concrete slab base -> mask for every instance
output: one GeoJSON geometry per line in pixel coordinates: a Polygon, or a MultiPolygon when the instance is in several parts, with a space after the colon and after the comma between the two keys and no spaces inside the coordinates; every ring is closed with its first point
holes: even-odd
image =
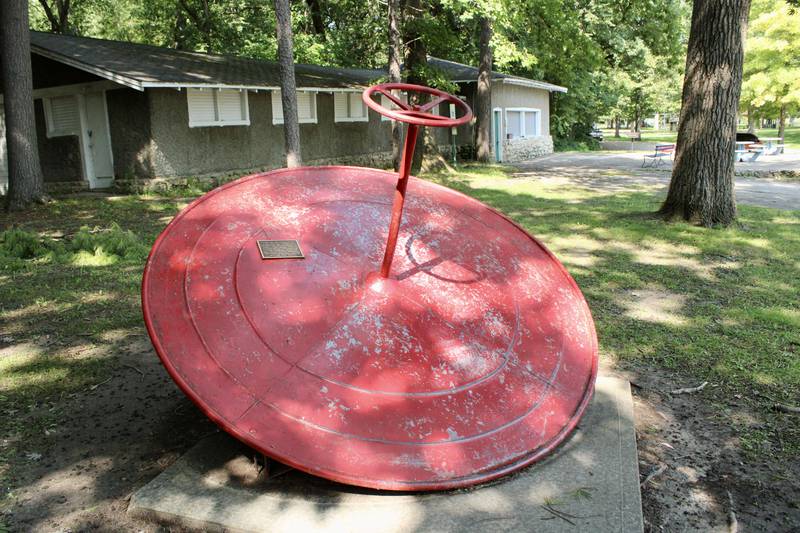
{"type": "Polygon", "coordinates": [[[599,377],[594,398],[577,431],[555,454],[545,460],[497,482],[472,489],[440,493],[386,493],[337,484],[290,469],[284,472],[270,464],[274,476],[261,475],[254,462],[254,453],[224,433],[208,437],[132,496],[128,513],[204,531],[270,532],[337,532],[403,533],[415,531],[456,532],[516,531],[559,532],[564,531],[641,532],[643,528],[632,401],[628,382],[614,378],[599,377]]]}

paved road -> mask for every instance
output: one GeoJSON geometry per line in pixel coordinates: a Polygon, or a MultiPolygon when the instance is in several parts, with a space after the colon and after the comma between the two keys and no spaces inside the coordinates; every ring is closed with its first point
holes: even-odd
{"type": "MultiPolygon", "coordinates": [[[[577,152],[565,152],[555,154],[531,161],[514,165],[518,170],[518,176],[545,180],[549,182],[576,185],[594,189],[610,191],[622,191],[648,189],[657,190],[666,189],[670,178],[670,166],[664,166],[656,170],[641,169],[642,153],[598,152],[581,153],[577,152]]],[[[746,204],[790,210],[800,210],[800,182],[792,181],[781,181],[764,178],[755,178],[737,175],[735,186],[737,201],[746,204]]],[[[770,167],[755,168],[754,166],[745,166],[745,170],[775,171],[780,170],[800,171],[800,156],[796,159],[780,161],[768,161],[770,167]]],[[[742,170],[743,163],[737,163],[737,172],[742,170]]]]}

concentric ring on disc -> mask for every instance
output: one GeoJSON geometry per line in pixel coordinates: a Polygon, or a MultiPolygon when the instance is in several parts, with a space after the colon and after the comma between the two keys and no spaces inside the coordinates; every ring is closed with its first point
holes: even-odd
{"type": "Polygon", "coordinates": [[[574,429],[591,396],[597,367],[597,343],[591,315],[577,285],[544,246],[498,212],[465,195],[422,180],[411,179],[390,280],[375,278],[383,255],[396,174],[354,167],[316,167],[275,171],[246,177],[210,192],[182,211],[158,237],[144,271],[142,295],[145,322],[158,355],[177,384],[218,425],[250,446],[295,468],[340,482],[389,490],[431,490],[465,486],[487,481],[531,463],[549,453],[574,429]],[[306,259],[261,260],[257,240],[297,239],[306,259]]]}

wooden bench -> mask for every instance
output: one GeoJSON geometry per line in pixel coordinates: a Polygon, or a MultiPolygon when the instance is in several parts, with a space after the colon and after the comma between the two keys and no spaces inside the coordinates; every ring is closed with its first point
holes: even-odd
{"type": "Polygon", "coordinates": [[[672,158],[675,150],[675,144],[656,144],[655,149],[653,154],[648,154],[644,155],[642,168],[659,166],[663,164],[663,159],[666,157],[672,158]]]}

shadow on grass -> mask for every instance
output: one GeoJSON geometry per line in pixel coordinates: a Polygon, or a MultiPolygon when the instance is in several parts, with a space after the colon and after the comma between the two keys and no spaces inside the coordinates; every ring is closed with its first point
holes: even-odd
{"type": "MultiPolygon", "coordinates": [[[[546,188],[518,180],[495,179],[488,173],[477,176],[482,186],[441,174],[435,180],[496,207],[543,241],[563,261],[583,291],[594,314],[603,356],[624,364],[640,364],[675,370],[676,380],[713,380],[728,391],[756,390],[787,403],[798,397],[800,381],[797,352],[800,343],[799,290],[800,214],[742,207],[741,227],[724,230],[707,230],[680,223],[666,224],[651,214],[658,208],[658,198],[649,193],[623,192],[610,196],[546,188]]],[[[40,527],[54,517],[118,499],[149,480],[212,427],[171,382],[149,346],[141,320],[139,284],[144,257],[136,254],[102,266],[82,266],[37,258],[3,266],[0,271],[1,337],[0,411],[8,414],[0,426],[6,443],[0,453],[9,466],[2,474],[11,490],[24,493],[25,502],[6,494],[15,527],[40,527]],[[70,480],[76,486],[51,485],[54,472],[78,471],[70,480]]],[[[30,219],[7,218],[2,221],[56,239],[68,238],[84,225],[106,227],[113,222],[134,233],[146,248],[186,199],[130,196],[64,200],[39,208],[30,219]]],[[[775,414],[755,421],[769,428],[762,436],[776,454],[797,452],[800,434],[785,421],[789,415],[775,414]],[[781,424],[792,428],[775,437],[781,424]]],[[[100,514],[81,517],[78,529],[102,523],[108,516],[100,514]]]]}

